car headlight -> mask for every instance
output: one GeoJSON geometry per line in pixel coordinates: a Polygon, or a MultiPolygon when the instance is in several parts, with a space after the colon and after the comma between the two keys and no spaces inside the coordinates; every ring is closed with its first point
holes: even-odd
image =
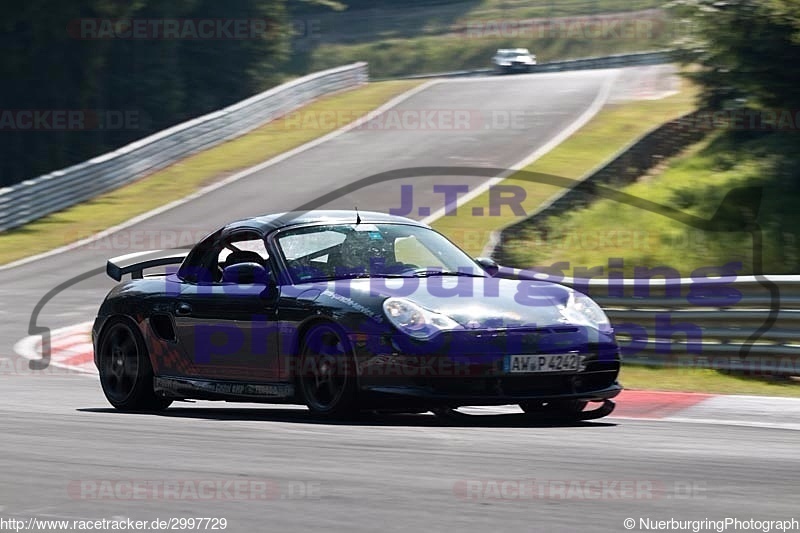
{"type": "Polygon", "coordinates": [[[422,339],[427,339],[442,331],[461,328],[461,325],[446,315],[428,310],[404,298],[390,297],[384,301],[383,306],[384,313],[391,323],[403,332],[415,338],[422,339]]]}
{"type": "Polygon", "coordinates": [[[610,321],[605,313],[600,306],[585,294],[575,291],[571,291],[567,304],[562,309],[562,313],[566,318],[575,323],[588,325],[602,331],[607,331],[611,329],[610,321]]]}

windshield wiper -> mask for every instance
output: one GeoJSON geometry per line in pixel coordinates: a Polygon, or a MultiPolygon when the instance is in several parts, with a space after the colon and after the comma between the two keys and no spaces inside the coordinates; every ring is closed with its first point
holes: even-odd
{"type": "Polygon", "coordinates": [[[486,277],[478,274],[456,271],[421,270],[417,272],[399,273],[362,273],[340,274],[329,277],[319,277],[300,280],[301,283],[306,283],[325,282],[346,279],[386,278],[405,278],[420,277],[443,276],[481,277],[486,277]]]}
{"type": "Polygon", "coordinates": [[[451,271],[429,270],[422,270],[413,273],[413,276],[418,277],[443,276],[452,276],[475,277],[485,277],[477,274],[459,271],[451,271]]]}
{"type": "Polygon", "coordinates": [[[351,273],[347,274],[337,274],[329,276],[304,279],[300,281],[303,283],[326,282],[332,281],[352,279],[384,278],[405,277],[412,277],[410,276],[402,276],[393,274],[373,273],[351,273]]]}

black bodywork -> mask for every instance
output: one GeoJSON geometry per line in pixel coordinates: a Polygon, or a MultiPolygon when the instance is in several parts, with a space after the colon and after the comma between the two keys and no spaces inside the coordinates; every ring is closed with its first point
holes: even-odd
{"type": "Polygon", "coordinates": [[[429,339],[418,339],[397,328],[387,317],[382,303],[397,292],[390,281],[363,277],[333,281],[297,281],[275,238],[288,228],[358,222],[362,224],[384,223],[428,228],[419,222],[386,214],[343,211],[319,211],[302,214],[278,214],[234,222],[208,236],[188,252],[110,259],[107,273],[119,281],[126,273],[133,276],[112,289],[102,304],[92,330],[96,363],[103,377],[103,339],[108,325],[125,321],[140,334],[153,373],[141,373],[143,379],[153,380],[152,393],[167,400],[192,399],[288,403],[307,403],[298,385],[302,373],[300,351],[309,330],[324,323],[341,334],[347,361],[339,362],[354,376],[359,409],[418,409],[453,408],[463,405],[493,405],[574,400],[603,401],[618,395],[619,349],[611,329],[600,330],[566,320],[553,303],[567,299],[572,289],[546,281],[506,279],[484,273],[465,279],[472,285],[471,296],[449,296],[437,275],[414,278],[416,290],[406,297],[420,306],[452,318],[460,326],[429,339]],[[506,355],[543,353],[579,357],[579,368],[566,371],[510,373],[506,355]],[[217,264],[217,255],[227,242],[261,241],[268,256],[264,262],[265,280],[260,269],[252,269],[252,253],[234,247],[225,262],[239,265],[217,264]],[[144,269],[180,263],[180,269],[144,276],[144,269]]]}

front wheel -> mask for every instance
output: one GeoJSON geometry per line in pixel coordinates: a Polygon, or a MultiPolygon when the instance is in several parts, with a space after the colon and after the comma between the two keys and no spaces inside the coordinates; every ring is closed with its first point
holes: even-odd
{"type": "Polygon", "coordinates": [[[311,328],[305,336],[301,349],[299,385],[302,398],[310,410],[316,414],[332,418],[340,418],[352,416],[357,413],[356,402],[357,382],[351,352],[344,336],[331,324],[319,324],[311,328]]]}
{"type": "Polygon", "coordinates": [[[144,341],[139,331],[128,320],[121,318],[114,318],[106,327],[98,343],[99,352],[99,373],[102,389],[109,403],[116,408],[123,411],[159,411],[167,408],[173,401],[156,396],[153,387],[153,371],[144,341]]]}

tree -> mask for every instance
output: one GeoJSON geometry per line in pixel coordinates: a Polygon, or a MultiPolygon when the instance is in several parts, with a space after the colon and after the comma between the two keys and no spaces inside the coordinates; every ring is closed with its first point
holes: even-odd
{"type": "Polygon", "coordinates": [[[702,87],[702,105],[716,110],[735,101],[753,107],[800,109],[800,64],[796,61],[800,54],[800,0],[737,0],[733,1],[697,0],[680,0],[670,4],[673,13],[678,19],[690,21],[695,31],[678,43],[684,51],[684,60],[700,65],[700,70],[691,75],[702,87]]]}
{"type": "Polygon", "coordinates": [[[0,60],[0,103],[0,187],[85,160],[182,121],[224,107],[281,82],[289,48],[290,29],[284,0],[194,0],[114,2],[110,0],[28,0],[24,2],[7,2],[0,6],[0,41],[4,48],[0,60]],[[166,21],[216,21],[233,20],[264,21],[267,29],[244,38],[217,36],[210,38],[168,38],[154,34],[141,39],[112,35],[98,38],[81,33],[81,23],[112,22],[121,20],[166,21]],[[34,127],[21,132],[13,120],[27,112],[79,111],[98,110],[135,116],[136,121],[118,128],[97,128],[93,122],[82,128],[62,130],[34,127]]]}

